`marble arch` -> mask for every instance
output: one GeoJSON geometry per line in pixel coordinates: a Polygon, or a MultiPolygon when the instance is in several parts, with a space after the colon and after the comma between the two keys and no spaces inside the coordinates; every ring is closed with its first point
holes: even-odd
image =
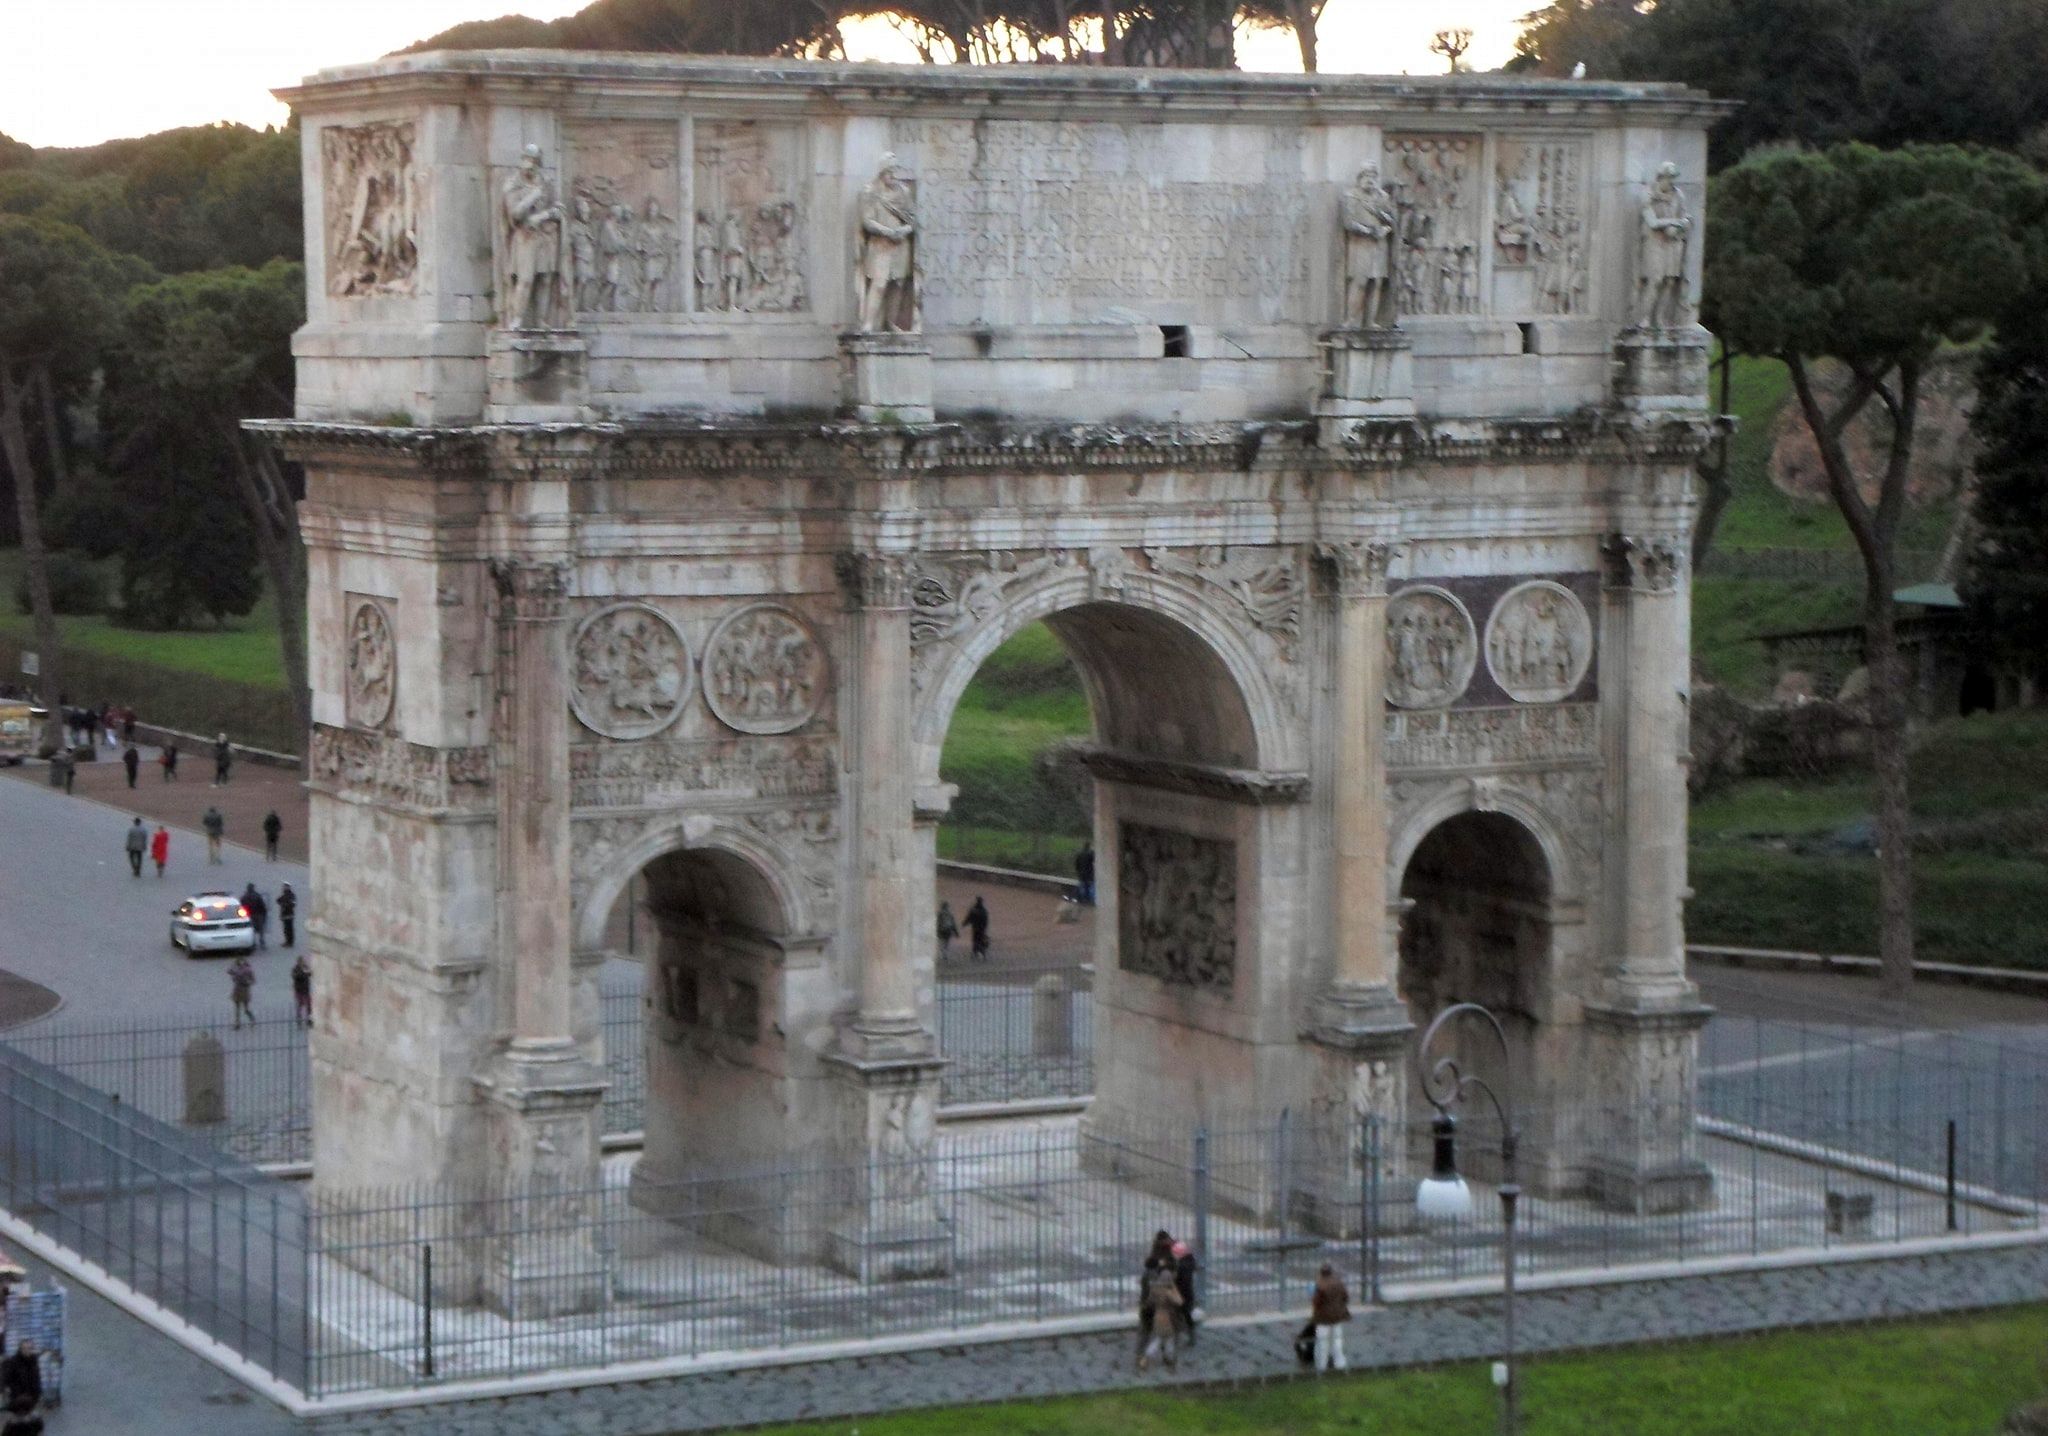
{"type": "MultiPolygon", "coordinates": [[[[526,52],[406,56],[322,74],[285,93],[302,121],[308,289],[293,420],[255,424],[306,468],[313,856],[315,1183],[329,1188],[436,1180],[574,1191],[597,1182],[603,1068],[590,957],[602,909],[639,864],[673,872],[680,943],[712,943],[719,1019],[649,1033],[725,1063],[762,1155],[923,1158],[938,1090],[927,907],[943,728],[967,676],[1008,631],[1045,615],[1095,659],[1097,850],[1110,855],[1095,1122],[1178,1130],[1225,1110],[1402,1114],[1414,1012],[1400,990],[1391,898],[1428,823],[1469,807],[1512,813],[1538,834],[1559,889],[1544,1067],[1563,1093],[1617,1117],[1583,1183],[1618,1205],[1680,1206],[1705,1197],[1705,1169],[1686,1150],[1700,1003],[1685,970],[1682,919],[1692,459],[1712,435],[1697,295],[1706,129],[1723,108],[1679,85],[1504,78],[1125,73],[1077,67],[914,67],[526,52]],[[716,935],[690,863],[773,890],[782,930],[716,935]],[[1206,729],[1143,710],[1155,635],[1183,644],[1206,729]],[[402,245],[372,247],[339,222],[370,164],[377,189],[418,195],[402,245]],[[1690,228],[1658,229],[1659,305],[1637,311],[1647,196],[1672,164],[1690,228]],[[347,640],[362,612],[379,617],[386,702],[351,693],[347,640]],[[604,276],[584,273],[583,199],[617,199],[604,276]]],[[[827,1255],[861,1275],[928,1271],[934,1215],[910,1181],[862,1195],[827,1255]]],[[[1288,1200],[1353,1206],[1357,1179],[1336,1148],[1288,1200]]]]}

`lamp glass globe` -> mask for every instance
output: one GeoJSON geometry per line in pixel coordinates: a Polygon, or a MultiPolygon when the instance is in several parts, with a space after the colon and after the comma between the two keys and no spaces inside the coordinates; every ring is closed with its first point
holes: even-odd
{"type": "Polygon", "coordinates": [[[1447,1177],[1435,1175],[1425,1178],[1417,1185],[1416,1202],[1418,1216],[1426,1221],[1440,1224],[1457,1222],[1469,1218],[1475,1209],[1469,1187],[1463,1178],[1454,1174],[1447,1177]]]}

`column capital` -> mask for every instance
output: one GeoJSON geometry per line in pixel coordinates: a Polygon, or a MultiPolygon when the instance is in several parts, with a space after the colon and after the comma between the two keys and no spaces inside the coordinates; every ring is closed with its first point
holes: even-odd
{"type": "Polygon", "coordinates": [[[1607,567],[1607,587],[1657,593],[1673,592],[1690,561],[1687,546],[1682,536],[1667,534],[1633,534],[1614,532],[1605,537],[1601,546],[1607,567]]]}
{"type": "Polygon", "coordinates": [[[860,609],[906,610],[910,608],[915,566],[915,555],[898,552],[845,551],[835,556],[835,573],[851,608],[860,609]]]}
{"type": "Polygon", "coordinates": [[[509,615],[519,619],[542,621],[565,616],[570,584],[571,566],[566,560],[518,558],[495,558],[490,561],[490,572],[499,597],[509,615]]]}
{"type": "Polygon", "coordinates": [[[1397,541],[1375,540],[1345,540],[1318,543],[1315,549],[1316,557],[1330,570],[1338,596],[1345,598],[1382,597],[1386,591],[1386,581],[1392,563],[1405,550],[1405,544],[1397,541]]]}

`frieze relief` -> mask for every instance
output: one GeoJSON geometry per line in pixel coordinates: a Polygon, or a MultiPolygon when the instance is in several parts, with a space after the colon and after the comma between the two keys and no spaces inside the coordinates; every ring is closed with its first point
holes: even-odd
{"type": "Polygon", "coordinates": [[[797,186],[805,171],[802,161],[802,132],[795,127],[739,122],[727,124],[703,123],[696,126],[691,276],[697,310],[710,313],[797,313],[809,310],[802,202],[797,186]]]}
{"type": "Polygon", "coordinates": [[[1577,141],[1502,139],[1497,146],[1496,185],[1493,220],[1495,307],[1499,312],[1565,315],[1585,312],[1588,300],[1588,232],[1584,146],[1577,141]]]}
{"type": "Polygon", "coordinates": [[[1483,145],[1481,136],[1391,134],[1385,137],[1382,173],[1395,202],[1398,221],[1396,239],[1396,306],[1402,316],[1476,315],[1481,309],[1481,281],[1479,175],[1483,145]]]}
{"type": "Polygon", "coordinates": [[[610,124],[570,130],[569,143],[573,173],[566,236],[574,308],[578,314],[665,313],[688,309],[688,297],[680,285],[679,136],[674,124],[610,124]]]}
{"type": "Polygon", "coordinates": [[[409,742],[387,734],[355,731],[317,723],[312,730],[309,754],[310,782],[320,790],[428,811],[483,806],[492,782],[491,750],[485,746],[447,750],[409,742]]]}
{"type": "Polygon", "coordinates": [[[571,803],[579,809],[669,806],[685,800],[831,797],[838,789],[837,741],[827,737],[794,739],[742,737],[704,741],[576,744],[570,750],[571,803]]]}
{"type": "Polygon", "coordinates": [[[624,740],[646,738],[665,729],[679,716],[689,695],[692,679],[691,655],[679,629],[663,612],[645,603],[629,602],[607,606],[585,618],[573,636],[571,652],[571,705],[577,717],[589,729],[604,736],[624,740]]]}
{"type": "Polygon", "coordinates": [[[706,644],[702,671],[707,702],[719,720],[737,731],[753,734],[780,734],[800,729],[816,715],[830,689],[829,659],[813,632],[800,616],[776,604],[755,604],[738,610],[721,621],[706,644]]]}
{"type": "Polygon", "coordinates": [[[412,122],[379,122],[326,129],[321,133],[328,268],[328,291],[337,298],[413,294],[418,269],[420,189],[413,159],[414,129],[412,122]]]}
{"type": "Polygon", "coordinates": [[[1236,843],[1201,837],[1141,824],[1125,823],[1120,827],[1118,871],[1119,966],[1123,970],[1159,979],[1168,985],[1198,988],[1228,995],[1234,985],[1236,957],[1236,843]]]}
{"type": "Polygon", "coordinates": [[[1481,767],[1588,761],[1598,758],[1598,708],[1594,703],[1411,712],[1391,711],[1385,717],[1385,762],[1388,769],[1445,769],[1465,771],[1481,767]]]}

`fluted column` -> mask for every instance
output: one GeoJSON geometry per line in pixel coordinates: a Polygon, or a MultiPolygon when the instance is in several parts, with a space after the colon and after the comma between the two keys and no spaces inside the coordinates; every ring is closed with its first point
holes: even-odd
{"type": "Polygon", "coordinates": [[[847,764],[853,776],[860,976],[858,1013],[843,1045],[851,1056],[867,1059],[917,1058],[933,1052],[933,1037],[920,1023],[917,1002],[917,972],[911,945],[910,901],[917,888],[913,801],[914,760],[911,731],[910,558],[894,553],[849,553],[840,557],[837,569],[854,617],[854,697],[852,725],[845,734],[847,764]]]}

